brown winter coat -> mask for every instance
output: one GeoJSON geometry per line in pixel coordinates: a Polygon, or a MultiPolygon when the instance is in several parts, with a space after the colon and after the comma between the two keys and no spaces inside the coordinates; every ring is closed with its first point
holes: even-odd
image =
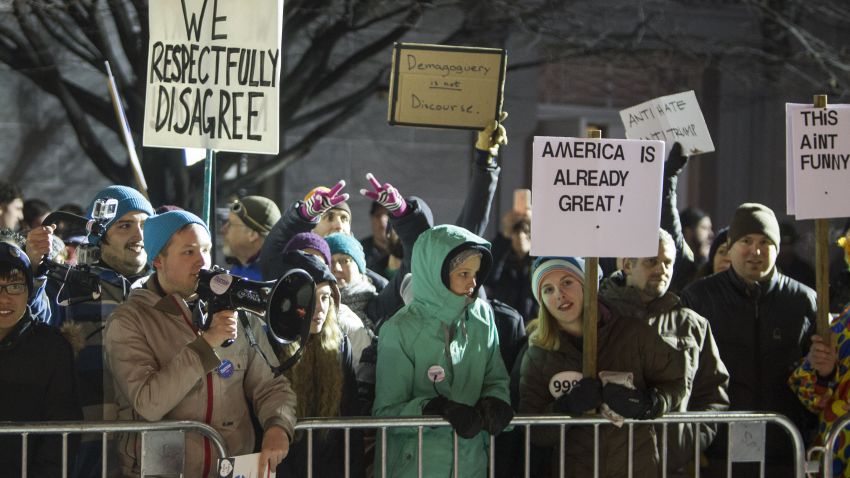
{"type": "MultiPolygon", "coordinates": [[[[600,304],[598,336],[598,371],[633,372],[634,386],[641,390],[657,389],[666,411],[676,408],[685,395],[684,366],[681,354],[661,340],[654,331],[645,325],[617,318],[600,304]]],[[[519,412],[529,414],[553,413],[554,398],[549,391],[550,379],[557,373],[567,371],[582,372],[582,354],[581,339],[561,332],[559,349],[554,351],[546,350],[530,343],[521,367],[519,412]]],[[[599,477],[617,477],[628,476],[628,426],[618,428],[612,425],[600,426],[599,447],[599,477]]],[[[566,476],[593,476],[593,456],[594,433],[592,426],[567,427],[565,434],[565,458],[566,476]]],[[[637,424],[634,428],[634,476],[657,476],[659,472],[659,459],[654,428],[637,424]]],[[[539,446],[552,446],[558,451],[559,439],[557,428],[532,427],[532,441],[539,446]]],[[[558,469],[557,460],[552,469],[558,469]]]]}
{"type": "MultiPolygon", "coordinates": [[[[255,438],[249,407],[253,408],[264,430],[275,425],[282,427],[291,438],[295,421],[296,398],[285,376],[275,377],[261,356],[249,345],[240,321],[237,340],[228,348],[211,348],[191,325],[192,315],[185,301],[175,294],[163,296],[153,275],[144,288],[133,290],[125,303],[121,304],[110,317],[105,334],[106,357],[116,382],[119,402],[119,417],[123,420],[191,420],[207,423],[220,432],[231,456],[254,452],[255,438]],[[231,361],[234,368],[232,376],[224,378],[216,372],[224,359],[231,361]]],[[[185,476],[200,477],[206,465],[212,472],[217,458],[214,451],[206,451],[203,437],[189,432],[186,436],[185,476]]],[[[123,439],[123,471],[128,476],[139,476],[140,461],[138,435],[131,435],[123,439]]],[[[269,357],[273,356],[259,320],[252,321],[255,336],[269,357]]]]}
{"type": "MultiPolygon", "coordinates": [[[[625,279],[622,272],[617,272],[603,282],[599,295],[617,315],[650,325],[662,339],[681,352],[685,359],[687,396],[676,411],[723,411],[729,408],[728,386],[729,374],[720,357],[720,353],[707,320],[692,310],[681,305],[678,297],[670,292],[644,305],[637,289],[625,285],[625,279]]],[[[684,474],[692,465],[694,450],[694,426],[668,427],[668,474],[684,474]]],[[[703,425],[699,427],[701,449],[705,450],[712,442],[717,432],[717,425],[703,425]]]]}

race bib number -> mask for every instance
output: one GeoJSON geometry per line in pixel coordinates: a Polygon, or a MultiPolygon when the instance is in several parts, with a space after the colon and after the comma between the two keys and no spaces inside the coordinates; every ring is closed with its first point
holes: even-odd
{"type": "Polygon", "coordinates": [[[550,379],[549,386],[549,390],[552,396],[557,399],[562,395],[569,393],[573,388],[583,377],[582,373],[573,371],[564,371],[556,374],[550,379]]]}

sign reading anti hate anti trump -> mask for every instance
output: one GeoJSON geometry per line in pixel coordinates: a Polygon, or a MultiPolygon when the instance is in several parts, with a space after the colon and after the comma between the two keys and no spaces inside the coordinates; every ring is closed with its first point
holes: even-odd
{"type": "Polygon", "coordinates": [[[657,254],[661,204],[661,189],[665,147],[662,141],[638,140],[588,139],[561,137],[535,137],[533,146],[531,255],[538,256],[645,257],[657,254]]]}
{"type": "Polygon", "coordinates": [[[252,153],[277,154],[279,149],[279,104],[282,14],[283,0],[149,0],[150,39],[148,59],[144,138],[144,146],[179,148],[197,148],[252,153]]]}

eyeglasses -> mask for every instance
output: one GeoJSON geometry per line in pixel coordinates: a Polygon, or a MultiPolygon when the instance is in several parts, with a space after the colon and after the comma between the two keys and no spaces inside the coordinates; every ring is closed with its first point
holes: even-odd
{"type": "Polygon", "coordinates": [[[20,283],[11,283],[13,284],[0,285],[0,293],[4,292],[8,294],[13,296],[20,295],[26,292],[27,288],[26,284],[20,283]]]}

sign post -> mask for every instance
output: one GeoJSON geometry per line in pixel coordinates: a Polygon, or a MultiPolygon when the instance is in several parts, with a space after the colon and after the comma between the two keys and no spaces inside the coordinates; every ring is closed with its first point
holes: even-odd
{"type": "MultiPolygon", "coordinates": [[[[816,265],[817,311],[817,333],[830,343],[829,312],[830,305],[829,298],[829,261],[828,240],[829,230],[828,219],[815,219],[816,249],[816,265]]],[[[828,100],[827,95],[815,95],[813,101],[814,108],[827,108],[828,100]]]]}
{"type": "MultiPolygon", "coordinates": [[[[582,327],[583,337],[583,349],[582,372],[584,377],[597,377],[597,342],[598,320],[598,267],[599,261],[598,257],[585,257],[584,295],[583,306],[583,323],[582,327]]],[[[601,139],[601,130],[589,130],[588,139],[601,139]]]]}

